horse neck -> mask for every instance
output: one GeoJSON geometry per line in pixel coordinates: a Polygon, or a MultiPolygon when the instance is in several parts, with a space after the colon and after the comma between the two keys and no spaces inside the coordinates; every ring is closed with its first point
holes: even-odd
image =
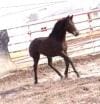
{"type": "Polygon", "coordinates": [[[64,42],[66,37],[66,30],[62,29],[62,31],[52,31],[50,35],[48,36],[51,37],[60,42],[64,42]]]}

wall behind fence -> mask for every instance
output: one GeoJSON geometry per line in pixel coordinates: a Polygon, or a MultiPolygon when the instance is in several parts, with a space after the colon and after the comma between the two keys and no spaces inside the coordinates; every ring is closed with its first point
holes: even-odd
{"type": "MultiPolygon", "coordinates": [[[[70,57],[80,56],[81,55],[96,54],[100,52],[100,30],[100,10],[96,10],[92,11],[83,13],[77,14],[74,15],[74,21],[76,26],[80,32],[80,36],[76,37],[75,37],[72,35],[67,33],[66,36],[66,40],[68,43],[69,49],[68,47],[68,52],[70,57]]],[[[20,68],[29,66],[33,64],[32,59],[29,57],[28,48],[31,41],[32,40],[35,38],[40,37],[44,37],[48,36],[52,29],[54,25],[58,19],[54,19],[56,20],[50,20],[39,22],[24,26],[14,28],[10,29],[8,29],[8,33],[10,38],[9,47],[8,47],[12,61],[15,62],[16,66],[18,66],[20,68]]],[[[46,61],[45,57],[43,56],[41,56],[40,64],[41,63],[45,63],[46,61]]],[[[58,57],[54,59],[56,60],[60,59],[58,57]]]]}

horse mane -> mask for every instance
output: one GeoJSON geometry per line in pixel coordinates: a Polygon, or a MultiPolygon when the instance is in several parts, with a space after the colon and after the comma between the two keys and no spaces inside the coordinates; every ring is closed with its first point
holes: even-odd
{"type": "Polygon", "coordinates": [[[58,20],[56,24],[55,24],[53,29],[49,36],[49,37],[53,37],[59,40],[60,39],[64,38],[65,33],[66,35],[65,22],[66,18],[61,18],[63,19],[58,20]]]}

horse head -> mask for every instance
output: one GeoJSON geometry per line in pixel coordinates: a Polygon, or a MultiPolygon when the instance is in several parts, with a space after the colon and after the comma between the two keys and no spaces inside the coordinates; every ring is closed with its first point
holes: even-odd
{"type": "Polygon", "coordinates": [[[71,16],[67,16],[65,19],[66,23],[65,21],[65,27],[68,32],[73,34],[75,36],[79,35],[79,33],[75,26],[74,22],[73,21],[73,15],[71,16]]]}

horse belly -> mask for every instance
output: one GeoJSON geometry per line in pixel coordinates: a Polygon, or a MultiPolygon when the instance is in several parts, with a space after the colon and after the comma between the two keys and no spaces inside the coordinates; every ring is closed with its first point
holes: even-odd
{"type": "Polygon", "coordinates": [[[55,57],[53,56],[58,56],[62,50],[62,48],[60,44],[59,43],[48,41],[44,41],[46,42],[41,43],[40,48],[40,53],[41,53],[46,56],[55,57]]]}

